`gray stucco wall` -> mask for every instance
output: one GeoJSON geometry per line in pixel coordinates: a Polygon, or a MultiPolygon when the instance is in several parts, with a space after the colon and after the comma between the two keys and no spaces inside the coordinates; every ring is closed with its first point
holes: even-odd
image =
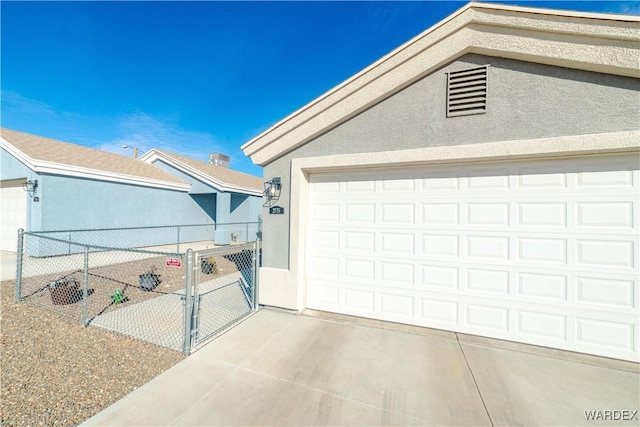
{"type": "Polygon", "coordinates": [[[328,155],[413,149],[418,148],[598,133],[639,129],[638,117],[640,112],[640,83],[638,79],[596,73],[473,54],[468,54],[440,69],[364,112],[297,149],[264,166],[265,181],[277,175],[282,178],[283,190],[278,205],[285,207],[285,215],[269,215],[267,209],[263,210],[264,226],[264,266],[288,269],[289,227],[290,171],[291,159],[328,155]],[[488,113],[480,115],[446,118],[446,72],[489,64],[488,113]]]}

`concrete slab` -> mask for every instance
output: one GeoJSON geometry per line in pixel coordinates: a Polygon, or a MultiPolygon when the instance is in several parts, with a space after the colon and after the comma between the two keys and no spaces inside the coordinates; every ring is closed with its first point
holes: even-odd
{"type": "MultiPolygon", "coordinates": [[[[183,297],[186,291],[182,290],[177,292],[163,295],[100,315],[92,319],[90,325],[128,335],[151,343],[181,351],[184,345],[184,314],[183,297]]],[[[216,278],[198,285],[198,289],[201,296],[200,311],[200,320],[198,342],[203,342],[219,333],[230,325],[251,312],[251,306],[243,290],[242,274],[238,271],[230,274],[216,278]]]]}
{"type": "Polygon", "coordinates": [[[486,346],[437,333],[430,334],[423,329],[416,333],[394,330],[393,326],[380,328],[268,309],[264,309],[227,332],[182,362],[84,423],[88,426],[107,425],[373,425],[591,425],[584,417],[584,410],[638,409],[638,372],[559,358],[486,346]]]}
{"type": "Polygon", "coordinates": [[[531,354],[510,350],[466,344],[461,344],[494,425],[571,426],[598,425],[640,426],[638,415],[630,416],[640,408],[640,373],[576,362],[569,360],[531,354]],[[586,411],[602,411],[602,418],[606,418],[604,411],[619,411],[619,415],[611,413],[608,420],[602,419],[597,422],[587,419],[586,411]],[[627,420],[623,419],[622,411],[627,411],[627,420]]]}

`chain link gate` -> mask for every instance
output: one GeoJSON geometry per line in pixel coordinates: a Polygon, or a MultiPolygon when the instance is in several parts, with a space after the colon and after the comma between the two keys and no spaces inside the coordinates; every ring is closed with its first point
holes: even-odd
{"type": "Polygon", "coordinates": [[[237,323],[257,309],[257,296],[256,292],[257,278],[257,269],[259,265],[259,241],[252,243],[216,248],[209,250],[195,252],[192,256],[193,288],[185,297],[185,327],[189,326],[190,334],[185,343],[185,353],[187,348],[194,350],[200,347],[206,342],[237,323]]]}

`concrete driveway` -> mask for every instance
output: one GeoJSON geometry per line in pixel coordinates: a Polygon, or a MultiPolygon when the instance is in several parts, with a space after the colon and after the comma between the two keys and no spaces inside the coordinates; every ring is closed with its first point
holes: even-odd
{"type": "Polygon", "coordinates": [[[84,425],[138,426],[145,425],[301,425],[443,425],[447,426],[520,425],[637,425],[640,396],[640,367],[636,364],[432,330],[312,312],[300,315],[269,309],[263,309],[188,358],[90,419],[84,425]],[[590,412],[599,421],[588,421],[584,411],[590,412]]]}

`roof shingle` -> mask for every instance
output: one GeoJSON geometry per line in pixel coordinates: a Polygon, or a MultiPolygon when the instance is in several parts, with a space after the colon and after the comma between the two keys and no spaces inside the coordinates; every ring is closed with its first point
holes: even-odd
{"type": "Polygon", "coordinates": [[[177,154],[162,150],[154,149],[156,152],[164,155],[193,168],[204,174],[209,176],[226,184],[251,189],[262,192],[263,188],[262,178],[252,175],[237,171],[224,167],[215,165],[177,154]]]}
{"type": "Polygon", "coordinates": [[[148,179],[173,183],[185,184],[182,180],[154,166],[134,158],[98,150],[82,146],[4,128],[0,128],[0,135],[14,147],[32,160],[48,162],[75,167],[148,179]]]}

